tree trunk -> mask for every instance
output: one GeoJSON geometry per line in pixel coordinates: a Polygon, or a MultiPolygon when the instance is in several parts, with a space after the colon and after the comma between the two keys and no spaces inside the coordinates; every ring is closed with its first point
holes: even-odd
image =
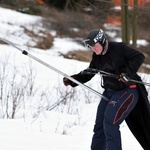
{"type": "Polygon", "coordinates": [[[122,41],[126,43],[128,46],[129,44],[129,26],[128,11],[128,0],[121,0],[121,22],[122,26],[121,24],[122,30],[122,41]]]}
{"type": "Polygon", "coordinates": [[[137,34],[137,23],[138,11],[137,6],[138,0],[134,0],[133,13],[133,21],[132,32],[133,30],[132,35],[132,47],[135,48],[136,48],[137,34]]]}
{"type": "Polygon", "coordinates": [[[65,7],[64,5],[64,10],[67,11],[70,4],[70,0],[66,0],[65,7]]]}

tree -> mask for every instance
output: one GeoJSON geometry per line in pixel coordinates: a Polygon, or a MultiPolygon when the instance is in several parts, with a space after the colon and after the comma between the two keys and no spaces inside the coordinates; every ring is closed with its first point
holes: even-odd
{"type": "Polygon", "coordinates": [[[132,35],[132,47],[135,48],[136,48],[137,34],[137,21],[138,19],[137,20],[138,16],[137,4],[138,0],[134,0],[133,13],[133,21],[132,32],[133,30],[132,35]]]}
{"type": "Polygon", "coordinates": [[[81,0],[45,0],[45,2],[49,5],[56,7],[60,9],[66,9],[64,10],[71,9],[76,9],[76,5],[79,3],[80,5],[80,1],[83,1],[81,0]]]}
{"type": "Polygon", "coordinates": [[[3,4],[9,4],[10,5],[15,4],[15,0],[0,0],[0,3],[3,4]]]}
{"type": "Polygon", "coordinates": [[[132,47],[135,48],[136,48],[137,34],[137,29],[138,23],[137,25],[138,15],[138,7],[137,9],[138,4],[138,0],[134,0],[133,7],[131,7],[131,4],[130,7],[131,8],[133,9],[131,10],[129,10],[128,6],[129,8],[128,0],[122,0],[121,3],[121,13],[122,11],[121,15],[122,21],[121,20],[122,28],[122,41],[129,45],[130,43],[130,33],[132,33],[131,39],[132,41],[132,47]],[[129,17],[130,14],[130,19],[129,17]]]}
{"type": "Polygon", "coordinates": [[[121,0],[121,20],[122,34],[122,41],[126,43],[128,46],[129,44],[129,23],[128,8],[128,0],[121,0]]]}

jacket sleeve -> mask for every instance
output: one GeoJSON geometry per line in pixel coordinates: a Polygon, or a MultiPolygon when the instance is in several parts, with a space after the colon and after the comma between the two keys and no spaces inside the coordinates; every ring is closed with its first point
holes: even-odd
{"type": "MultiPolygon", "coordinates": [[[[82,83],[86,83],[87,82],[93,78],[95,74],[93,74],[89,72],[88,71],[89,68],[94,68],[92,69],[96,68],[94,66],[94,56],[93,56],[89,66],[88,68],[82,71],[77,74],[72,75],[71,77],[72,77],[76,80],[82,83]]],[[[78,85],[74,83],[70,85],[73,87],[76,87],[78,85]]]]}
{"type": "Polygon", "coordinates": [[[135,75],[139,68],[142,64],[143,63],[145,58],[143,54],[139,51],[132,48],[124,44],[123,45],[121,51],[120,49],[121,54],[119,55],[122,55],[126,62],[126,67],[121,69],[123,70],[122,71],[126,73],[130,76],[131,76],[131,77],[135,75]]]}

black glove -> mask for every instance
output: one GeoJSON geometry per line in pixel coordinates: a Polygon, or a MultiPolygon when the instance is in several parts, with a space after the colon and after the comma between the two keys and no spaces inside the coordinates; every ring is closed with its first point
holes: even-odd
{"type": "Polygon", "coordinates": [[[125,73],[121,73],[119,77],[119,81],[121,81],[125,83],[130,81],[130,77],[125,73]]]}
{"type": "Polygon", "coordinates": [[[63,82],[65,86],[72,85],[74,83],[72,81],[65,77],[63,78],[63,82]]]}

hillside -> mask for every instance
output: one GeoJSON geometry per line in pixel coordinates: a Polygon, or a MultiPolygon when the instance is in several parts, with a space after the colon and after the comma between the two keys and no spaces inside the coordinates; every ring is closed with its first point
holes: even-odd
{"type": "MultiPolygon", "coordinates": [[[[56,42],[57,37],[65,38],[69,38],[74,41],[75,41],[83,46],[82,40],[83,41],[89,31],[94,28],[102,28],[105,32],[108,39],[108,40],[113,41],[121,41],[120,34],[121,36],[121,28],[119,27],[111,26],[103,21],[98,17],[91,13],[85,12],[65,11],[57,9],[53,7],[44,7],[38,6],[38,11],[40,15],[41,16],[37,16],[38,20],[38,22],[32,23],[32,26],[28,27],[28,25],[22,24],[19,30],[21,30],[23,35],[18,38],[23,38],[23,36],[27,36],[29,40],[30,41],[25,41],[25,39],[23,44],[27,45],[25,46],[33,47],[45,50],[52,48],[53,44],[53,42],[56,42]]],[[[138,50],[142,51],[145,55],[146,58],[145,61],[146,64],[150,64],[149,57],[150,59],[149,47],[150,49],[149,38],[150,38],[148,32],[147,33],[148,28],[143,26],[145,20],[143,20],[143,24],[140,20],[140,29],[141,29],[138,35],[137,48],[138,50]]],[[[70,51],[66,53],[61,53],[59,54],[65,58],[66,58],[89,62],[90,61],[92,52],[89,50],[76,49],[70,51]]],[[[145,64],[140,70],[140,71],[149,73],[149,69],[145,64]]],[[[18,12],[24,12],[24,16],[26,11],[22,8],[21,10],[18,5],[18,7],[14,7],[12,8],[20,11],[18,12]]],[[[17,40],[11,40],[17,44],[22,44],[17,40]]],[[[11,33],[11,37],[13,33],[16,35],[18,31],[14,29],[15,30],[11,33]]],[[[8,25],[11,27],[12,22],[8,25]]],[[[31,9],[32,11],[32,7],[28,9],[30,10],[31,9]]],[[[140,18],[142,18],[142,15],[140,15],[140,18]]],[[[18,21],[19,23],[19,18],[18,21]]]]}
{"type": "MultiPolygon", "coordinates": [[[[79,87],[75,88],[65,87],[62,82],[62,76],[39,63],[25,56],[15,48],[3,43],[0,44],[0,60],[1,72],[0,77],[1,85],[0,122],[0,141],[1,139],[0,149],[5,150],[78,150],[86,150],[90,149],[91,138],[93,133],[92,131],[94,124],[96,110],[100,99],[97,95],[79,87]]],[[[72,59],[67,59],[61,56],[71,51],[81,50],[86,52],[87,50],[83,45],[76,42],[76,39],[65,36],[59,35],[56,30],[50,29],[48,30],[41,25],[41,16],[29,15],[8,9],[0,8],[0,28],[1,26],[0,37],[7,39],[23,50],[25,49],[34,56],[70,75],[71,74],[80,71],[88,66],[88,62],[80,61],[72,59]],[[44,49],[37,48],[37,41],[45,37],[49,40],[46,36],[45,32],[53,37],[53,43],[52,47],[44,49]],[[33,32],[35,36],[31,34],[33,32]]],[[[121,126],[123,147],[124,150],[132,150],[133,148],[137,150],[143,150],[139,144],[135,139],[124,122],[121,126]]],[[[101,76],[97,75],[87,85],[101,93],[104,92],[98,81],[101,76]]],[[[149,82],[149,77],[145,74],[140,74],[144,82],[149,82]]]]}

